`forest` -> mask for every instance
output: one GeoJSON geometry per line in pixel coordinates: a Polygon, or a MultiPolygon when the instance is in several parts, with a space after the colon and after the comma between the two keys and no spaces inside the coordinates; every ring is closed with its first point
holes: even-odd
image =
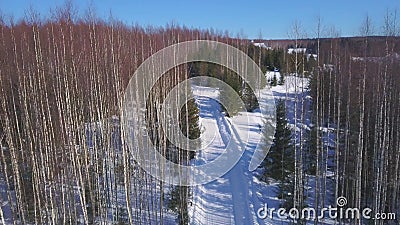
{"type": "MultiPolygon", "coordinates": [[[[345,195],[348,207],[364,208],[369,207],[375,212],[390,212],[400,214],[400,33],[396,12],[388,11],[381,29],[376,32],[368,16],[361,24],[358,38],[342,38],[335,28],[326,31],[318,20],[313,34],[306,38],[297,24],[292,27],[290,44],[284,48],[264,48],[256,46],[247,38],[209,29],[196,29],[172,24],[162,27],[129,26],[111,16],[106,20],[96,17],[95,12],[90,10],[83,16],[77,16],[72,5],[66,4],[44,19],[31,9],[23,20],[15,21],[0,15],[0,224],[189,224],[192,220],[189,212],[195,190],[189,186],[172,185],[156,179],[139,167],[125,142],[124,132],[120,123],[125,88],[135,71],[148,57],[167,46],[191,40],[204,40],[217,41],[236,47],[251,57],[264,73],[273,72],[281,75],[261,84],[272,89],[290,84],[294,77],[308,80],[308,86],[296,91],[309,95],[284,95],[276,98],[277,123],[272,145],[261,167],[250,174],[266,184],[275,184],[275,194],[285,208],[302,208],[311,205],[318,209],[336,204],[336,199],[345,195]],[[309,52],[288,53],[290,46],[298,48],[306,46],[309,52]]],[[[158,117],[163,100],[177,84],[189,78],[199,76],[212,76],[229,84],[239,95],[245,104],[245,109],[238,108],[231,116],[222,105],[226,117],[236,117],[241,111],[256,112],[259,106],[255,95],[245,81],[234,72],[219,65],[201,62],[182,64],[169,70],[152,90],[145,112],[147,132],[159,152],[173,162],[187,166],[197,157],[194,153],[174,146],[160,127],[158,117]]],[[[198,139],[202,132],[200,109],[195,99],[188,100],[184,107],[178,110],[180,130],[190,139],[198,139]]],[[[359,220],[334,220],[335,224],[398,224],[399,220],[359,220]]],[[[294,220],[286,224],[324,224],[333,222],[319,221],[317,217],[314,221],[294,220]]],[[[221,92],[219,98],[230,99],[227,93],[221,92]]]]}

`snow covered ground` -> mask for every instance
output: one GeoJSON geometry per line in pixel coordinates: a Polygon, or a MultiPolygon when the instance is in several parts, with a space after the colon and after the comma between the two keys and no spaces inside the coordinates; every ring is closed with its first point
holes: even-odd
{"type": "Polygon", "coordinates": [[[203,133],[210,133],[214,135],[212,143],[204,150],[197,154],[194,163],[198,165],[198,162],[205,163],[210,162],[216,158],[225,148],[233,135],[238,142],[245,142],[237,144],[238,148],[245,147],[239,151],[245,151],[240,161],[227,173],[222,177],[214,181],[204,185],[193,187],[193,203],[190,209],[191,224],[259,224],[256,214],[255,203],[258,203],[253,186],[253,178],[252,174],[248,169],[249,163],[256,145],[261,137],[261,126],[262,124],[260,112],[252,113],[242,112],[238,115],[232,118],[225,117],[221,112],[219,103],[217,101],[219,93],[217,89],[193,85],[192,88],[196,101],[200,109],[200,119],[201,129],[203,133]],[[247,142],[242,137],[250,132],[250,138],[247,142]],[[250,117],[249,126],[247,121],[250,117]]]}
{"type": "MultiPolygon", "coordinates": [[[[280,202],[276,195],[277,184],[266,184],[257,178],[260,169],[250,173],[248,166],[257,144],[262,138],[262,120],[259,112],[242,112],[231,118],[222,115],[218,101],[219,89],[201,86],[192,84],[192,90],[200,110],[200,122],[202,132],[210,134],[213,141],[206,149],[198,153],[193,163],[202,164],[212,161],[224,150],[232,134],[237,140],[242,141],[243,134],[249,131],[250,139],[244,144],[244,154],[238,163],[227,173],[223,177],[204,185],[193,187],[193,201],[189,210],[190,224],[290,224],[288,220],[277,219],[275,214],[272,219],[268,218],[262,219],[257,216],[257,211],[266,204],[271,208],[279,208],[280,202]]],[[[300,134],[310,130],[311,120],[310,108],[311,100],[308,90],[309,79],[293,76],[286,76],[284,85],[272,87],[275,98],[286,99],[288,122],[295,134],[296,144],[300,143],[300,134]]],[[[309,195],[306,201],[307,205],[313,205],[315,195],[313,191],[315,179],[311,176],[308,180],[309,190],[309,195]]],[[[279,72],[267,75],[280,77],[279,72]]],[[[261,101],[266,100],[261,97],[261,101]]],[[[325,221],[329,223],[333,221],[325,221]]]]}

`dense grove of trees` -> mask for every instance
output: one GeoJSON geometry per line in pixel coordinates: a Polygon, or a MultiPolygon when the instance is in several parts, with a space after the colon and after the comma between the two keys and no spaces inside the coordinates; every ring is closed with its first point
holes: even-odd
{"type": "MultiPolygon", "coordinates": [[[[394,13],[389,12],[385,17],[382,36],[375,38],[370,19],[366,18],[361,27],[359,38],[341,38],[333,28],[324,36],[319,20],[315,38],[307,47],[317,54],[317,59],[302,53],[287,54],[286,49],[268,49],[255,46],[246,40],[207,30],[199,30],[171,25],[164,28],[126,26],[111,17],[106,21],[97,18],[91,9],[84,17],[76,17],[72,6],[67,4],[65,8],[56,10],[50,19],[43,20],[31,10],[26,19],[16,22],[0,18],[0,184],[6,191],[0,195],[0,224],[6,211],[17,224],[66,224],[111,222],[117,224],[163,224],[166,210],[177,213],[177,223],[188,224],[188,204],[191,194],[190,187],[168,185],[151,177],[137,165],[132,156],[132,150],[125,145],[120,120],[124,91],[133,73],[143,61],[158,50],[175,43],[200,39],[220,41],[235,46],[247,53],[264,71],[279,69],[282,75],[292,75],[309,78],[312,103],[311,130],[290,130],[287,124],[285,101],[277,103],[277,129],[272,148],[264,164],[264,180],[274,179],[279,182],[279,197],[285,200],[283,206],[301,208],[306,206],[307,177],[315,176],[315,207],[320,208],[336,204],[330,200],[344,195],[348,200],[348,207],[370,207],[376,212],[400,212],[400,46],[398,25],[394,13]],[[333,175],[334,187],[329,186],[332,178],[327,176],[331,171],[333,175]]],[[[232,71],[217,65],[197,62],[172,68],[153,88],[146,111],[148,133],[159,151],[173,162],[187,165],[195,154],[172,146],[158,125],[160,105],[167,94],[176,84],[189,77],[211,75],[229,84],[243,98],[248,112],[256,109],[258,104],[248,85],[232,71]]],[[[190,100],[179,112],[181,130],[191,139],[199,138],[198,109],[194,101],[190,100]]],[[[294,24],[292,31],[293,47],[299,47],[298,39],[303,38],[299,24],[294,24]]],[[[303,123],[306,119],[306,109],[294,112],[295,120],[303,123]]],[[[354,223],[386,224],[384,220],[364,222],[356,219],[354,223]]],[[[296,97],[294,108],[305,105],[304,100],[296,97]]],[[[283,84],[283,81],[273,81],[273,85],[283,84]]],[[[231,98],[225,93],[221,93],[221,98],[231,98]]]]}
{"type": "MultiPolygon", "coordinates": [[[[84,17],[76,17],[72,6],[67,4],[64,8],[54,11],[51,19],[42,19],[33,11],[28,12],[26,19],[16,22],[0,19],[0,94],[0,130],[1,146],[0,179],[6,190],[0,197],[1,202],[8,202],[3,208],[16,223],[57,224],[95,223],[101,221],[136,224],[162,224],[168,206],[178,214],[177,218],[182,224],[187,222],[187,203],[191,190],[186,187],[170,187],[147,174],[135,164],[132,153],[123,143],[123,131],[119,123],[124,91],[130,78],[141,63],[152,54],[166,46],[188,40],[201,39],[217,40],[228,43],[236,41],[220,34],[206,30],[197,30],[171,25],[164,28],[144,28],[137,26],[129,27],[111,18],[107,21],[96,18],[94,12],[90,10],[84,17]],[[165,200],[172,194],[176,195],[169,201],[165,200]]],[[[174,162],[187,164],[194,154],[173,147],[166,139],[162,129],[158,129],[157,114],[161,102],[171,88],[188,77],[189,70],[186,64],[170,70],[153,89],[146,113],[148,132],[160,152],[174,162]]],[[[194,139],[200,135],[198,124],[198,109],[192,99],[179,112],[181,129],[189,138],[194,139]]]]}
{"type": "MultiPolygon", "coordinates": [[[[400,59],[399,55],[400,49],[398,26],[395,15],[389,11],[386,15],[381,37],[374,37],[373,26],[368,16],[364,21],[360,30],[360,38],[349,39],[337,37],[337,32],[331,32],[332,39],[319,41],[319,69],[314,74],[312,79],[311,88],[314,106],[314,123],[329,128],[334,128],[335,144],[335,165],[336,185],[335,196],[344,196],[348,199],[350,207],[368,207],[373,208],[374,212],[399,212],[399,162],[400,150],[399,145],[400,85],[400,59]]],[[[329,147],[318,139],[319,154],[315,157],[329,157],[324,153],[329,147]]],[[[323,165],[317,165],[321,168],[316,176],[321,177],[326,171],[323,165]]],[[[323,135],[321,130],[317,128],[319,133],[318,138],[323,135]]],[[[376,224],[384,224],[384,221],[376,221],[376,224]]],[[[319,205],[325,204],[320,200],[319,205]]]]}
{"type": "MultiPolygon", "coordinates": [[[[399,213],[400,207],[399,163],[400,155],[400,110],[400,49],[399,26],[395,11],[388,11],[384,18],[384,23],[378,34],[369,17],[364,20],[360,28],[359,37],[349,38],[341,38],[336,28],[324,29],[319,18],[313,39],[308,39],[307,51],[315,53],[317,57],[307,57],[304,53],[285,54],[286,69],[282,72],[300,77],[308,77],[310,81],[309,89],[296,91],[310,91],[312,102],[311,130],[293,130],[293,136],[298,138],[286,143],[281,143],[287,136],[279,123],[279,113],[277,119],[277,131],[273,144],[264,164],[264,179],[272,179],[279,183],[278,195],[283,194],[288,186],[294,185],[294,196],[282,196],[284,205],[291,201],[291,206],[300,209],[308,204],[307,196],[312,196],[317,211],[329,205],[335,206],[337,197],[344,196],[348,201],[346,207],[371,208],[374,212],[399,213]],[[282,173],[291,171],[286,163],[295,165],[295,176],[285,182],[282,173]],[[295,161],[290,157],[282,158],[283,152],[292,145],[295,161]],[[310,189],[310,177],[313,182],[311,195],[305,188],[310,189]],[[278,171],[277,175],[271,171],[278,171]],[[277,152],[277,147],[282,149],[277,152]]],[[[301,47],[299,39],[304,38],[300,25],[295,23],[291,31],[292,47],[301,47]]],[[[355,224],[397,224],[397,220],[356,220],[340,221],[355,224]]],[[[306,124],[306,107],[298,112],[294,112],[295,122],[306,124]]],[[[294,108],[304,107],[304,98],[295,97],[294,108]]],[[[277,114],[282,107],[280,102],[277,106],[277,114]]],[[[319,225],[319,219],[315,219],[314,223],[319,225]]]]}
{"type": "Polygon", "coordinates": [[[285,69],[285,61],[286,49],[280,49],[282,48],[274,49],[270,49],[253,45],[249,45],[247,53],[260,67],[263,72],[265,72],[268,70],[273,71],[271,70],[278,69],[285,69]]]}
{"type": "MultiPolygon", "coordinates": [[[[246,110],[250,112],[258,108],[258,103],[256,97],[251,89],[242,78],[232,71],[222,66],[203,62],[196,62],[189,65],[189,72],[191,77],[200,76],[211,76],[219,79],[230,85],[239,95],[245,104],[246,110]]],[[[269,49],[257,46],[246,40],[234,40],[231,44],[244,52],[253,60],[257,63],[263,72],[278,70],[286,71],[285,62],[285,58],[287,55],[283,49],[269,49]]],[[[240,110],[238,107],[236,102],[232,101],[226,101],[231,103],[230,107],[233,109],[234,113],[240,110]]],[[[226,93],[222,92],[220,98],[227,99],[232,98],[226,93]]],[[[275,85],[279,83],[283,84],[283,77],[282,80],[275,80],[275,85]]],[[[234,116],[233,114],[228,116],[234,116]]]]}
{"type": "MultiPolygon", "coordinates": [[[[316,49],[318,56],[314,70],[310,70],[311,74],[311,84],[310,89],[313,101],[313,125],[308,140],[311,150],[311,171],[316,177],[315,189],[317,194],[315,204],[320,208],[333,203],[326,200],[345,196],[348,200],[347,207],[372,208],[374,212],[399,212],[399,158],[400,154],[399,141],[399,92],[399,68],[400,62],[398,56],[400,49],[396,19],[394,14],[389,13],[385,16],[382,37],[373,36],[371,22],[368,17],[361,26],[360,38],[337,38],[338,34],[333,28],[330,32],[331,39],[323,39],[317,34],[316,49]],[[336,185],[333,189],[335,194],[330,193],[329,179],[326,175],[330,172],[334,172],[336,185]],[[334,166],[328,164],[333,157],[334,166]],[[333,150],[334,156],[330,156],[333,150]]],[[[374,224],[396,223],[393,221],[375,220],[374,224]]],[[[366,221],[354,220],[356,224],[367,223],[366,221]]]]}

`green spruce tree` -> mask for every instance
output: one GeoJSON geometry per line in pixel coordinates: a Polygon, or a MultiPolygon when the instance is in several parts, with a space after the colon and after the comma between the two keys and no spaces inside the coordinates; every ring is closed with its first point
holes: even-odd
{"type": "MultiPolygon", "coordinates": [[[[198,139],[200,137],[199,116],[199,110],[194,100],[195,99],[191,99],[181,108],[180,117],[180,127],[183,134],[188,138],[194,140],[194,139],[198,139]]],[[[189,159],[194,159],[192,158],[196,155],[194,151],[186,151],[187,154],[189,154],[189,159]]]]}
{"type": "Polygon", "coordinates": [[[273,143],[267,156],[263,163],[264,167],[264,171],[262,179],[267,182],[279,182],[278,186],[279,188],[278,193],[278,197],[284,200],[282,206],[285,207],[289,207],[293,205],[294,179],[295,168],[294,164],[295,158],[294,152],[291,140],[292,134],[287,122],[285,100],[278,100],[276,107],[276,132],[274,136],[273,143]]]}
{"type": "Polygon", "coordinates": [[[278,83],[277,78],[275,72],[272,80],[271,83],[272,86],[277,86],[278,83]]]}
{"type": "MultiPolygon", "coordinates": [[[[171,186],[171,189],[165,200],[167,204],[167,207],[177,215],[177,224],[183,225],[188,224],[189,220],[188,211],[188,204],[190,204],[191,193],[190,192],[190,187],[186,186],[174,185],[176,186],[171,186]]],[[[185,105],[181,108],[179,125],[182,132],[186,137],[193,140],[199,138],[201,134],[199,124],[199,109],[194,99],[190,98],[185,105]]],[[[195,152],[181,149],[178,149],[179,155],[173,158],[178,159],[175,163],[180,163],[188,166],[190,160],[195,157],[195,152]]],[[[198,144],[201,145],[200,141],[198,144]]]]}
{"type": "Polygon", "coordinates": [[[177,220],[177,224],[182,225],[189,224],[188,207],[190,195],[189,187],[185,186],[171,186],[171,190],[169,194],[169,197],[166,202],[167,202],[167,207],[172,211],[178,215],[177,220]]]}

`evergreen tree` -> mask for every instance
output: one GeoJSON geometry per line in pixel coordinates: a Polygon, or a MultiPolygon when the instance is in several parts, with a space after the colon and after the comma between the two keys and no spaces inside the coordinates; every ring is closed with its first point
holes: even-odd
{"type": "Polygon", "coordinates": [[[278,82],[277,83],[277,78],[275,72],[272,80],[271,83],[272,86],[276,86],[278,82]]]}
{"type": "MultiPolygon", "coordinates": [[[[199,110],[194,100],[195,99],[190,99],[184,106],[181,110],[180,123],[180,127],[183,134],[190,139],[194,140],[200,137],[199,118],[199,110]]],[[[194,157],[195,153],[194,151],[188,151],[187,154],[189,154],[189,159],[191,159],[194,157]]]]}
{"type": "Polygon", "coordinates": [[[279,69],[279,70],[283,68],[281,67],[285,64],[284,61],[284,50],[280,48],[278,49],[274,49],[272,53],[273,53],[273,60],[272,64],[273,64],[272,66],[279,69]]]}
{"type": "Polygon", "coordinates": [[[283,207],[288,207],[292,206],[293,199],[294,183],[294,176],[295,168],[294,163],[295,159],[294,154],[293,147],[291,142],[292,134],[287,122],[285,102],[284,100],[278,100],[276,107],[277,118],[276,131],[273,142],[267,157],[264,161],[264,173],[262,177],[264,181],[269,181],[269,179],[279,182],[279,186],[278,197],[284,199],[283,207]]]}
{"type": "Polygon", "coordinates": [[[259,106],[257,98],[254,93],[252,89],[248,86],[250,85],[245,85],[240,94],[245,106],[247,112],[251,112],[258,108],[259,106]]]}
{"type": "MultiPolygon", "coordinates": [[[[226,105],[225,106],[221,106],[221,110],[225,112],[227,116],[235,116],[239,111],[243,110],[240,105],[235,99],[235,94],[226,90],[222,89],[221,91],[220,89],[220,99],[224,99],[226,105]],[[231,110],[228,114],[227,110],[229,109],[231,110]]],[[[235,73],[225,68],[224,69],[223,75],[221,80],[229,85],[238,95],[242,95],[242,84],[243,82],[241,78],[235,73]]]]}
{"type": "MultiPolygon", "coordinates": [[[[190,187],[177,185],[175,186],[171,186],[171,190],[165,199],[168,208],[172,211],[177,214],[177,224],[183,225],[184,224],[188,224],[189,220],[188,211],[188,205],[190,197],[190,187]]],[[[199,110],[193,98],[192,98],[181,108],[179,125],[182,132],[187,138],[192,139],[196,139],[200,137],[199,118],[199,110]]],[[[174,154],[175,163],[185,164],[189,164],[188,160],[189,161],[194,158],[196,152],[180,149],[176,152],[172,151],[179,154],[174,154]]]]}
{"type": "Polygon", "coordinates": [[[189,187],[185,186],[173,186],[171,191],[170,192],[169,197],[167,200],[167,207],[172,211],[178,214],[177,222],[180,225],[188,224],[189,220],[188,213],[188,198],[190,198],[190,196],[189,187]]]}

